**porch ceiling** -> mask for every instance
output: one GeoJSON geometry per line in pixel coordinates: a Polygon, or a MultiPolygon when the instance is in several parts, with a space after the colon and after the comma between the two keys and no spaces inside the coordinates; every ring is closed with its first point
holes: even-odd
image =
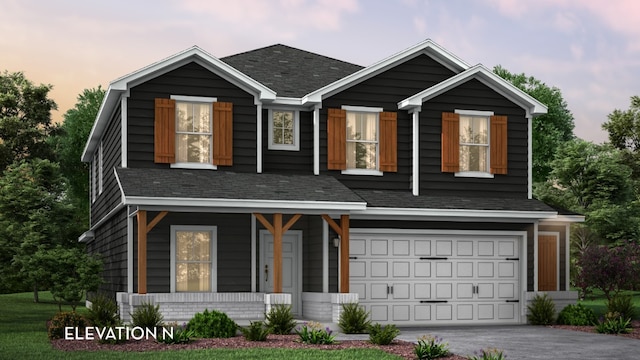
{"type": "Polygon", "coordinates": [[[157,169],[135,168],[117,168],[116,174],[125,205],[210,207],[231,208],[247,208],[251,210],[266,209],[332,210],[339,211],[365,210],[366,204],[362,198],[334,178],[329,176],[264,174],[188,169],[157,169]]]}

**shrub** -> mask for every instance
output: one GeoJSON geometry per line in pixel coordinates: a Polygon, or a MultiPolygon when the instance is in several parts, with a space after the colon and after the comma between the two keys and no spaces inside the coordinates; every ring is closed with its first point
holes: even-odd
{"type": "Polygon", "coordinates": [[[632,330],[631,324],[631,319],[623,317],[618,313],[614,313],[608,312],[605,316],[595,327],[596,332],[600,333],[609,334],[621,334],[630,333],[632,330]]]}
{"type": "Polygon", "coordinates": [[[597,321],[595,314],[592,310],[580,303],[575,305],[567,305],[559,314],[557,319],[557,323],[566,325],[583,326],[587,326],[594,325],[597,321]]]}
{"type": "Polygon", "coordinates": [[[295,327],[297,325],[291,312],[291,306],[282,304],[278,304],[273,306],[269,312],[270,313],[265,314],[266,319],[266,323],[272,333],[282,335],[286,335],[290,334],[295,327]]]}
{"type": "Polygon", "coordinates": [[[321,324],[317,322],[307,322],[301,326],[300,330],[296,329],[296,332],[299,336],[301,342],[307,344],[329,345],[335,343],[335,335],[332,335],[332,332],[329,327],[323,329],[321,324]]]}
{"type": "Polygon", "coordinates": [[[154,328],[161,327],[163,323],[163,317],[159,310],[159,305],[154,305],[150,303],[143,302],[141,306],[137,307],[131,315],[133,325],[139,327],[152,329],[154,328]]]}
{"type": "Polygon", "coordinates": [[[622,290],[629,290],[634,288],[640,286],[640,244],[629,242],[620,246],[609,248],[605,246],[591,246],[584,250],[578,261],[579,268],[581,269],[577,277],[577,286],[583,289],[593,288],[602,290],[608,300],[611,298],[612,294],[616,294],[622,290]]]}
{"type": "Polygon", "coordinates": [[[449,354],[448,343],[442,343],[443,339],[429,335],[425,335],[418,339],[417,343],[414,347],[414,352],[419,360],[430,360],[448,356],[449,354]]]}
{"type": "Polygon", "coordinates": [[[86,318],[81,315],[74,312],[58,312],[48,323],[48,335],[49,339],[57,339],[64,338],[64,332],[65,327],[70,327],[77,328],[81,329],[80,333],[84,333],[84,328],[89,325],[89,323],[86,318]]]}
{"type": "Polygon", "coordinates": [[[158,336],[157,341],[162,343],[169,344],[187,344],[193,341],[193,339],[195,336],[195,332],[192,330],[188,330],[185,324],[179,327],[176,322],[168,324],[164,326],[173,328],[173,338],[169,337],[158,336]]]}
{"type": "Polygon", "coordinates": [[[103,294],[98,294],[91,299],[91,308],[88,309],[87,318],[93,326],[106,327],[119,326],[121,323],[119,316],[117,303],[111,298],[103,294]]]}
{"type": "Polygon", "coordinates": [[[474,352],[474,356],[469,356],[468,359],[471,360],[502,360],[506,359],[506,356],[505,356],[503,351],[499,349],[495,348],[489,348],[487,349],[481,349],[479,353],[474,352]]]}
{"type": "Polygon", "coordinates": [[[235,336],[237,331],[237,324],[224,313],[219,311],[214,310],[210,312],[207,308],[201,313],[196,313],[187,325],[187,329],[194,331],[196,336],[206,338],[227,338],[235,336]]]}
{"type": "Polygon", "coordinates": [[[528,311],[527,318],[530,324],[535,325],[550,325],[554,323],[555,317],[555,306],[552,299],[545,293],[544,295],[537,294],[533,299],[531,304],[527,307],[528,311]]]}
{"type": "Polygon", "coordinates": [[[370,325],[369,314],[364,308],[356,303],[348,303],[342,305],[342,311],[340,315],[338,325],[344,334],[356,334],[365,333],[370,325]]]}
{"type": "Polygon", "coordinates": [[[635,317],[635,308],[633,302],[633,297],[630,295],[616,294],[609,299],[607,303],[607,312],[614,313],[619,313],[622,317],[632,319],[635,317]]]}
{"type": "Polygon", "coordinates": [[[398,336],[400,332],[395,325],[391,324],[387,325],[383,327],[377,322],[376,324],[369,326],[369,341],[374,344],[381,345],[388,345],[398,336]]]}
{"type": "Polygon", "coordinates": [[[271,330],[261,321],[257,321],[255,322],[250,322],[250,325],[248,327],[244,328],[241,327],[240,329],[245,338],[250,341],[266,341],[267,338],[271,330]]]}

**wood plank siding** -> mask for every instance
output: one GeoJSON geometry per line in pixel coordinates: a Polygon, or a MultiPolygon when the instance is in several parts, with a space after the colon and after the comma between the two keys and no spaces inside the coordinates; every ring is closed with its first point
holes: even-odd
{"type": "Polygon", "coordinates": [[[526,198],[528,193],[528,167],[527,146],[528,128],[524,110],[478,81],[472,80],[430,100],[423,105],[420,115],[420,195],[446,194],[452,196],[469,196],[526,198]],[[453,173],[442,172],[441,151],[442,114],[446,112],[453,113],[456,109],[486,111],[492,111],[497,115],[507,116],[507,124],[508,162],[506,175],[497,175],[492,179],[468,178],[455,177],[453,173]]]}
{"type": "Polygon", "coordinates": [[[179,68],[157,77],[132,88],[128,102],[128,121],[127,125],[128,137],[128,167],[148,167],[169,168],[169,164],[154,164],[154,104],[155,98],[168,98],[172,95],[178,95],[208,97],[215,97],[220,102],[228,102],[233,104],[233,166],[220,167],[220,170],[226,170],[242,172],[256,172],[256,107],[254,103],[254,96],[248,93],[199,65],[195,63],[190,63],[179,68]]]}
{"type": "Polygon", "coordinates": [[[99,292],[104,292],[115,298],[115,292],[127,292],[127,225],[126,208],[123,209],[106,221],[102,226],[95,230],[95,239],[87,244],[87,253],[99,255],[103,261],[103,268],[102,277],[104,281],[99,288],[99,292]]]}
{"type": "Polygon", "coordinates": [[[323,107],[320,111],[320,166],[321,172],[333,175],[346,185],[352,188],[361,188],[399,190],[406,190],[410,188],[411,167],[412,125],[411,116],[405,111],[398,111],[398,102],[454,75],[454,73],[426,55],[418,56],[351,87],[324,100],[323,107]],[[353,176],[343,175],[338,171],[327,171],[327,108],[340,108],[344,105],[357,106],[380,107],[389,112],[397,112],[397,172],[387,172],[382,176],[353,176]]]}

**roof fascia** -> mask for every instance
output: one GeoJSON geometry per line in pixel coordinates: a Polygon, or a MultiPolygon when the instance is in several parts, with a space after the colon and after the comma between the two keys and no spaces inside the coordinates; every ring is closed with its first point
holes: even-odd
{"type": "Polygon", "coordinates": [[[437,84],[398,103],[398,108],[402,110],[409,110],[413,108],[421,106],[424,102],[456,87],[472,79],[476,79],[508,99],[517,104],[527,111],[527,114],[535,116],[547,113],[547,107],[509,82],[503,79],[481,64],[478,64],[448,79],[437,84]]]}
{"type": "Polygon", "coordinates": [[[458,209],[440,209],[418,208],[391,208],[369,207],[365,210],[352,212],[353,216],[365,218],[370,216],[411,217],[446,218],[467,218],[490,219],[508,219],[529,220],[552,219],[557,218],[557,212],[553,211],[520,211],[498,210],[480,210],[458,209]]]}
{"type": "Polygon", "coordinates": [[[466,70],[470,65],[431,40],[428,39],[424,41],[358,71],[308,94],[302,98],[302,103],[321,103],[322,99],[328,97],[345,89],[366,80],[387,70],[394,67],[398,64],[414,58],[420,55],[425,54],[429,56],[444,66],[456,73],[466,70]]]}

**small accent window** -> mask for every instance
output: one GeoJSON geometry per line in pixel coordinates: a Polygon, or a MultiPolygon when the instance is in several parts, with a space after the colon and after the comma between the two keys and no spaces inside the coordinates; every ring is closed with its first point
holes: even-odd
{"type": "Polygon", "coordinates": [[[269,137],[268,149],[273,150],[284,150],[299,151],[299,111],[295,110],[289,110],[269,109],[268,133],[269,137]]]}
{"type": "Polygon", "coordinates": [[[207,292],[216,291],[216,276],[215,272],[216,264],[216,227],[178,226],[172,226],[172,245],[171,250],[172,266],[171,273],[172,281],[171,288],[172,292],[207,292]]]}

